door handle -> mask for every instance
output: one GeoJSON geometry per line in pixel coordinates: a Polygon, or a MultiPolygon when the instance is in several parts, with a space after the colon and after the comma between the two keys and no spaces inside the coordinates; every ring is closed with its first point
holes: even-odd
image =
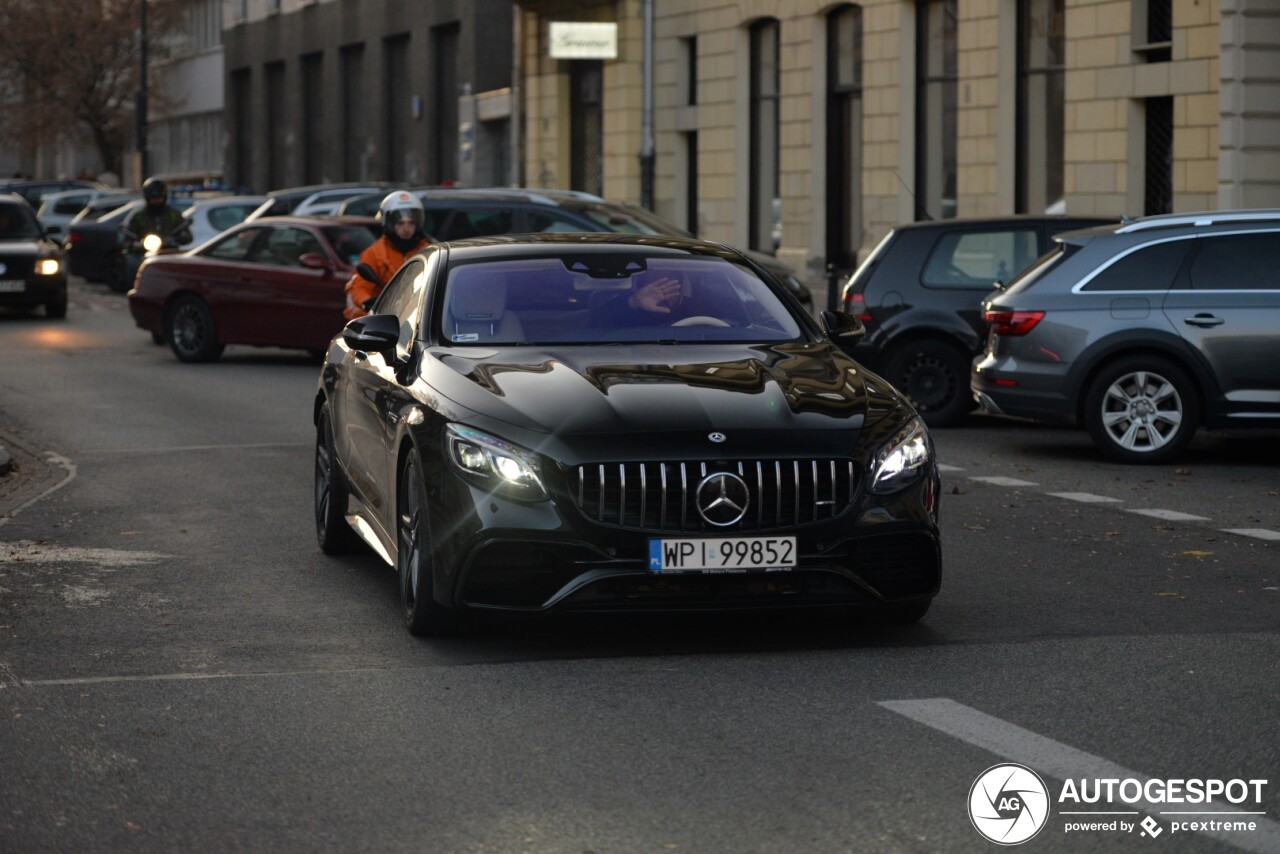
{"type": "Polygon", "coordinates": [[[1197,315],[1185,318],[1183,322],[1188,325],[1206,328],[1222,325],[1225,321],[1221,318],[1208,314],[1197,314],[1197,315]]]}

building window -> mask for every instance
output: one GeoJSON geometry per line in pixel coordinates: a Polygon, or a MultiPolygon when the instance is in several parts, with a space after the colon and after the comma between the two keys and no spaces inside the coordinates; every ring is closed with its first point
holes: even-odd
{"type": "MultiPolygon", "coordinates": [[[[699,191],[698,180],[698,134],[695,129],[682,133],[685,158],[685,227],[690,233],[697,235],[699,231],[698,220],[699,191]]],[[[681,53],[684,67],[681,76],[684,87],[680,102],[687,106],[697,105],[697,37],[681,38],[681,53]]]]}
{"type": "Polygon", "coordinates": [[[1065,89],[1065,0],[1020,0],[1018,7],[1016,185],[1017,211],[1023,213],[1061,212],[1063,196],[1065,89]]]}
{"type": "Polygon", "coordinates": [[[1145,99],[1145,154],[1144,215],[1171,213],[1173,209],[1173,97],[1166,96],[1145,99]]]}
{"type": "Polygon", "coordinates": [[[749,248],[767,252],[775,251],[780,240],[779,117],[780,74],[779,69],[779,22],[774,19],[765,19],[754,24],[750,31],[750,159],[749,248]]]}
{"type": "MultiPolygon", "coordinates": [[[[285,98],[285,62],[273,62],[266,65],[264,69],[265,82],[266,114],[274,125],[287,127],[287,116],[285,98]]],[[[289,173],[286,168],[288,161],[287,141],[288,135],[284,133],[268,133],[266,150],[267,160],[267,181],[270,188],[287,186],[291,183],[289,173]]]]}
{"type": "Polygon", "coordinates": [[[409,34],[405,33],[385,38],[383,42],[383,64],[384,84],[383,89],[386,163],[383,173],[388,181],[400,181],[406,178],[406,159],[409,153],[410,123],[412,119],[412,107],[407,93],[410,89],[408,71],[409,34]]]}
{"type": "Polygon", "coordinates": [[[314,141],[300,147],[303,182],[309,184],[320,183],[323,174],[317,134],[312,129],[324,128],[323,55],[320,51],[301,56],[301,117],[302,139],[314,141]]]}
{"type": "Polygon", "coordinates": [[[435,145],[435,182],[442,184],[457,182],[459,178],[458,147],[458,101],[460,93],[458,78],[458,49],[460,28],[457,23],[432,28],[432,44],[434,49],[435,91],[434,127],[435,145]]]}
{"type": "Polygon", "coordinates": [[[251,154],[253,147],[253,141],[250,136],[252,126],[251,71],[247,68],[233,70],[229,76],[229,96],[232,127],[231,160],[231,178],[238,186],[253,186],[257,179],[253,172],[251,154]]]}
{"type": "Polygon", "coordinates": [[[827,172],[826,224],[826,254],[828,263],[842,269],[850,269],[856,266],[856,253],[862,242],[861,208],[862,204],[863,141],[862,132],[862,72],[863,48],[862,9],[856,6],[843,6],[831,12],[827,21],[827,116],[826,160],[827,172]]]}
{"type": "Polygon", "coordinates": [[[1145,62],[1168,62],[1171,58],[1173,20],[1172,11],[1172,0],[1134,0],[1132,5],[1134,41],[1133,49],[1145,62]]]}
{"type": "Polygon", "coordinates": [[[570,65],[570,138],[571,149],[570,188],[598,195],[603,194],[603,111],[602,107],[603,63],[598,60],[571,60],[570,65]]]}
{"type": "Polygon", "coordinates": [[[343,176],[345,180],[364,180],[368,177],[364,168],[365,160],[366,117],[363,72],[363,44],[356,44],[343,47],[340,52],[340,69],[342,116],[342,152],[343,176]]]}
{"type": "Polygon", "coordinates": [[[957,82],[957,0],[923,0],[917,7],[916,130],[916,220],[951,218],[956,215],[957,82]]]}

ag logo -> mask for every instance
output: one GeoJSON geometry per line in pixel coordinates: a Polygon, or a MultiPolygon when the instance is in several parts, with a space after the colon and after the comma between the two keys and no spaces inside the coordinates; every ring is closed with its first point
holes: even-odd
{"type": "Polygon", "coordinates": [[[1047,787],[1037,773],[1024,766],[1006,762],[989,768],[978,777],[971,787],[968,806],[970,818],[976,830],[990,841],[1004,845],[1020,844],[1034,837],[1046,824],[1049,813],[1049,799],[1047,787]]]}

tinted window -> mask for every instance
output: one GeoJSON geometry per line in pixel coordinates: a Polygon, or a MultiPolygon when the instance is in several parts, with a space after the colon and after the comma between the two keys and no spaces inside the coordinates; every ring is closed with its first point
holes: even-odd
{"type": "Polygon", "coordinates": [[[1199,290],[1280,290],[1280,232],[1262,232],[1264,233],[1231,235],[1203,239],[1190,271],[1192,287],[1199,290]]]}
{"type": "Polygon", "coordinates": [[[1082,288],[1087,291],[1157,291],[1170,289],[1191,245],[1191,240],[1173,240],[1144,247],[1130,253],[1103,269],[1082,288]]]}
{"type": "Polygon", "coordinates": [[[289,227],[272,228],[267,235],[265,246],[257,252],[253,260],[259,263],[290,267],[300,267],[299,259],[306,253],[324,253],[319,241],[312,233],[302,229],[289,227]]]}
{"type": "Polygon", "coordinates": [[[339,258],[349,265],[353,266],[358,262],[360,254],[367,248],[375,242],[379,234],[376,227],[369,227],[358,225],[332,225],[323,227],[322,231],[339,258]]]}
{"type": "Polygon", "coordinates": [[[211,226],[219,231],[229,228],[242,222],[253,209],[250,205],[225,205],[212,207],[208,211],[208,220],[211,226]]]}
{"type": "Polygon", "coordinates": [[[391,314],[400,319],[402,324],[412,321],[412,316],[416,314],[417,298],[425,284],[424,266],[416,263],[407,265],[391,280],[378,300],[373,311],[379,314],[391,314]]]}
{"type": "Polygon", "coordinates": [[[21,239],[31,239],[40,237],[42,233],[41,228],[33,213],[27,206],[18,204],[0,204],[0,239],[10,240],[21,239]]]}
{"type": "Polygon", "coordinates": [[[509,209],[484,208],[486,209],[455,210],[444,223],[443,229],[427,230],[443,240],[457,240],[473,237],[506,234],[513,230],[513,212],[509,209]]]}
{"type": "Polygon", "coordinates": [[[529,211],[528,216],[528,232],[579,232],[596,230],[575,219],[571,219],[554,211],[529,211]]]}
{"type": "Polygon", "coordinates": [[[1037,233],[1033,228],[1006,231],[954,232],[943,235],[937,242],[924,267],[922,281],[927,286],[945,288],[988,288],[995,280],[1006,282],[1036,259],[1038,254],[1037,233]]]}

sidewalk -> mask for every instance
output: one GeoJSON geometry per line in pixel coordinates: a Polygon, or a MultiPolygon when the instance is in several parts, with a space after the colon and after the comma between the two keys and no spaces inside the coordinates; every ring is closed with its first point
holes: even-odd
{"type": "Polygon", "coordinates": [[[11,514],[61,481],[66,477],[66,472],[56,465],[50,463],[44,454],[21,438],[11,433],[0,430],[0,525],[9,518],[11,514]]]}

